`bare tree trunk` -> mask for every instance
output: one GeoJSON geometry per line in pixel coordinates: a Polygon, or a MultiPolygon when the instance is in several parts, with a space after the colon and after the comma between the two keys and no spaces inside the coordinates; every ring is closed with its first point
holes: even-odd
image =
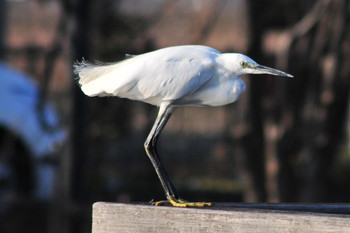
{"type": "MultiPolygon", "coordinates": [[[[71,173],[71,190],[72,200],[75,205],[80,206],[87,202],[89,195],[86,186],[87,182],[84,178],[86,161],[86,124],[86,107],[84,99],[85,98],[78,85],[76,84],[74,79],[72,79],[73,89],[72,87],[73,94],[71,130],[72,156],[71,173]]],[[[92,1],[88,0],[77,0],[75,7],[75,17],[76,26],[72,44],[74,49],[73,56],[73,61],[83,58],[89,58],[89,49],[90,45],[89,41],[90,21],[90,12],[92,1]]],[[[71,232],[83,232],[89,230],[83,228],[85,224],[81,224],[86,222],[83,214],[76,213],[71,220],[71,232]]]]}
{"type": "MultiPolygon", "coordinates": [[[[250,79],[249,114],[250,130],[242,142],[246,153],[246,165],[251,175],[250,187],[246,190],[246,201],[253,202],[261,202],[266,201],[265,176],[265,166],[264,168],[265,154],[263,128],[263,118],[261,102],[262,97],[261,86],[263,81],[260,79],[250,79]]],[[[264,22],[262,18],[263,15],[259,14],[260,4],[256,1],[249,1],[248,5],[250,20],[250,32],[249,34],[251,39],[249,45],[248,54],[255,58],[261,58],[262,56],[261,44],[264,27],[264,22]]]]}

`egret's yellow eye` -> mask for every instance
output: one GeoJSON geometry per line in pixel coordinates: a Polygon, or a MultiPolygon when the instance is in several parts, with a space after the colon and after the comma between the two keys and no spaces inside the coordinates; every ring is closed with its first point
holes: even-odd
{"type": "Polygon", "coordinates": [[[247,68],[249,64],[247,63],[249,62],[241,61],[240,64],[242,67],[243,68],[247,68]]]}

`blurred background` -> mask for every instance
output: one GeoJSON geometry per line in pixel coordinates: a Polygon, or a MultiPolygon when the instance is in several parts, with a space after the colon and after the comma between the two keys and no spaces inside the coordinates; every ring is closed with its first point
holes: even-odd
{"type": "Polygon", "coordinates": [[[157,115],[157,107],[120,98],[90,98],[83,95],[75,81],[72,72],[72,63],[83,58],[88,60],[110,62],[121,60],[128,54],[138,54],[169,46],[185,44],[201,44],[211,46],[223,52],[238,52],[246,54],[261,64],[282,70],[295,75],[294,80],[263,75],[243,77],[248,89],[238,102],[224,107],[208,108],[180,107],[166,125],[159,142],[161,157],[181,196],[190,201],[296,203],[324,202],[350,203],[350,26],[350,5],[348,0],[133,0],[0,0],[0,130],[0,232],[91,232],[91,204],[97,201],[122,202],[146,202],[164,199],[164,194],[155,172],[144,151],[143,143],[157,115]]]}

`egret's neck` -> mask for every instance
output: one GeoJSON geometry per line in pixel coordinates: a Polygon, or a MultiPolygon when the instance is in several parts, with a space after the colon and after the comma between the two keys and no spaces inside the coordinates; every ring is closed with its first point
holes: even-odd
{"type": "Polygon", "coordinates": [[[226,54],[221,54],[217,57],[216,61],[219,66],[227,72],[231,72],[230,73],[238,76],[241,73],[237,72],[241,70],[241,69],[239,65],[239,62],[237,62],[237,56],[241,54],[231,53],[224,53],[226,54]]]}

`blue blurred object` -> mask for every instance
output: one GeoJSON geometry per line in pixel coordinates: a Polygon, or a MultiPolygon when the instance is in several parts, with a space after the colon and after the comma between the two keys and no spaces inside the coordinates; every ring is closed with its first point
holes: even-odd
{"type": "MultiPolygon", "coordinates": [[[[0,126],[9,131],[20,139],[28,150],[34,165],[35,186],[33,194],[36,198],[45,199],[49,198],[52,194],[54,181],[55,167],[51,165],[53,164],[42,162],[53,157],[58,144],[62,143],[66,134],[62,127],[60,127],[57,114],[49,104],[45,104],[42,117],[55,130],[47,130],[40,122],[37,105],[39,93],[37,85],[28,77],[10,68],[4,64],[0,62],[0,126]]],[[[2,167],[6,169],[6,165],[2,163],[2,167]]]]}

